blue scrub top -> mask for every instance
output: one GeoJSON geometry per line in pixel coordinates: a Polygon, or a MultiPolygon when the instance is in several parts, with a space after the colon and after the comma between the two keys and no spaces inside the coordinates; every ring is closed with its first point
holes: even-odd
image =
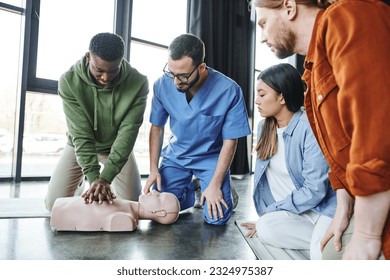
{"type": "Polygon", "coordinates": [[[172,133],[169,139],[168,145],[163,148],[161,156],[189,168],[202,169],[208,166],[215,167],[224,139],[236,139],[251,134],[247,113],[241,89],[237,83],[228,77],[217,71],[207,66],[209,74],[203,85],[188,104],[185,93],[179,92],[176,87],[171,78],[164,75],[155,82],[150,121],[153,125],[160,126],[164,126],[170,116],[170,129],[172,133]]]}

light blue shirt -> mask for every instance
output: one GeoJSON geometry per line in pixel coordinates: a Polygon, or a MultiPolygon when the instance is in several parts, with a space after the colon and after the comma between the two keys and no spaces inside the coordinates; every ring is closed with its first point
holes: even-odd
{"type": "Polygon", "coordinates": [[[183,166],[190,168],[199,168],[206,169],[215,167],[224,140],[241,138],[251,133],[246,109],[241,88],[236,82],[219,72],[207,66],[208,73],[208,77],[196,94],[188,104],[185,93],[179,92],[176,87],[171,78],[164,75],[155,82],[150,121],[153,125],[160,126],[165,126],[169,116],[171,134],[168,145],[163,148],[162,152],[162,156],[183,166]]]}
{"type": "MultiPolygon", "coordinates": [[[[291,120],[283,134],[283,138],[285,143],[285,153],[287,169],[296,189],[283,200],[276,201],[272,195],[269,187],[265,171],[270,161],[257,159],[256,164],[254,178],[254,188],[253,197],[256,210],[259,216],[269,212],[284,210],[297,214],[300,214],[308,210],[312,210],[318,213],[333,218],[336,207],[336,192],[332,190],[328,176],[329,171],[329,167],[318,145],[310,126],[305,112],[301,110],[294,114],[291,120]]],[[[259,138],[264,120],[261,120],[258,126],[258,140],[259,138]]]]}

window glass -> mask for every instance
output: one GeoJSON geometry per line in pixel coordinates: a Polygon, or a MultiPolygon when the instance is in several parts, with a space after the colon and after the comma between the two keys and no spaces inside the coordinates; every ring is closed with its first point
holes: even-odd
{"type": "MultiPolygon", "coordinates": [[[[137,43],[131,43],[131,55],[130,62],[133,67],[148,77],[150,90],[149,92],[147,104],[144,116],[144,122],[140,128],[138,137],[134,149],[134,151],[141,174],[149,174],[149,131],[151,126],[149,119],[153,94],[153,83],[163,74],[162,70],[167,60],[167,49],[163,48],[158,48],[137,43]]],[[[165,135],[164,140],[166,141],[170,133],[169,126],[165,126],[165,135]]]]}
{"type": "Polygon", "coordinates": [[[22,177],[42,177],[51,176],[52,171],[57,163],[66,143],[66,122],[61,100],[58,95],[46,94],[31,92],[27,92],[26,99],[26,109],[23,146],[22,177]]]}
{"type": "MultiPolygon", "coordinates": [[[[158,0],[152,0],[148,1],[140,0],[134,0],[133,5],[133,9],[132,36],[142,40],[151,41],[163,45],[169,45],[174,38],[181,34],[186,33],[187,1],[181,0],[168,0],[164,1],[158,0]],[[150,24],[151,21],[158,24],[150,24]]],[[[150,44],[144,43],[141,44],[133,41],[130,48],[130,64],[143,74],[148,77],[150,90],[148,97],[147,105],[144,116],[144,121],[140,129],[139,134],[134,149],[134,153],[136,157],[139,168],[141,174],[149,174],[149,135],[150,125],[149,118],[151,105],[151,101],[153,96],[153,84],[163,73],[162,71],[167,61],[168,52],[166,48],[156,47],[150,44]]],[[[164,146],[170,134],[169,125],[169,120],[164,131],[164,146]]]]}
{"type": "MultiPolygon", "coordinates": [[[[287,63],[289,59],[279,59],[270,49],[265,43],[260,42],[261,35],[261,31],[260,27],[256,24],[256,39],[255,43],[256,45],[255,64],[254,91],[255,96],[254,99],[254,103],[256,100],[256,94],[257,94],[256,90],[257,78],[260,72],[273,65],[281,63],[287,63]]],[[[253,141],[252,146],[252,170],[254,173],[256,158],[256,154],[255,150],[257,143],[257,132],[258,124],[263,118],[258,111],[256,103],[254,104],[253,117],[254,122],[253,129],[252,137],[253,141]]]]}
{"type": "Polygon", "coordinates": [[[141,39],[161,44],[167,45],[177,36],[186,32],[187,5],[187,1],[183,0],[147,0],[149,1],[141,0],[133,0],[133,7],[132,32],[132,37],[141,39]]]}
{"type": "Polygon", "coordinates": [[[11,171],[13,159],[12,154],[14,142],[14,133],[18,92],[20,89],[20,58],[21,34],[23,34],[21,27],[22,16],[4,11],[0,10],[0,37],[3,43],[0,44],[0,59],[1,63],[0,72],[0,82],[1,86],[0,91],[0,171],[0,177],[11,177],[11,171]]]}
{"type": "Polygon", "coordinates": [[[39,22],[39,33],[37,67],[37,77],[54,80],[58,80],[61,75],[88,51],[90,39],[96,34],[102,32],[113,32],[115,0],[58,0],[54,1],[50,0],[41,0],[39,22]]]}
{"type": "Polygon", "coordinates": [[[23,4],[24,1],[22,0],[2,0],[1,2],[5,3],[6,4],[12,5],[18,7],[23,7],[24,9],[23,4]]]}

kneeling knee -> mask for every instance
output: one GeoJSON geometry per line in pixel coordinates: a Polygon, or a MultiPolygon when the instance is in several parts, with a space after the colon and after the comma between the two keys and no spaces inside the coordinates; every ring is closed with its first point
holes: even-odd
{"type": "Polygon", "coordinates": [[[204,216],[205,221],[207,224],[214,225],[225,225],[227,223],[231,216],[231,213],[227,213],[223,216],[225,217],[218,217],[218,219],[214,219],[207,216],[204,216]]]}

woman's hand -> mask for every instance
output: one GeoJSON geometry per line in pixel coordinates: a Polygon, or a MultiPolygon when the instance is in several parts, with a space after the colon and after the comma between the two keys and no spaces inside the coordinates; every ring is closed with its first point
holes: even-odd
{"type": "Polygon", "coordinates": [[[245,222],[247,223],[242,223],[241,226],[243,226],[243,227],[248,229],[249,231],[245,236],[249,238],[251,238],[256,235],[256,224],[252,222],[245,222]]]}

